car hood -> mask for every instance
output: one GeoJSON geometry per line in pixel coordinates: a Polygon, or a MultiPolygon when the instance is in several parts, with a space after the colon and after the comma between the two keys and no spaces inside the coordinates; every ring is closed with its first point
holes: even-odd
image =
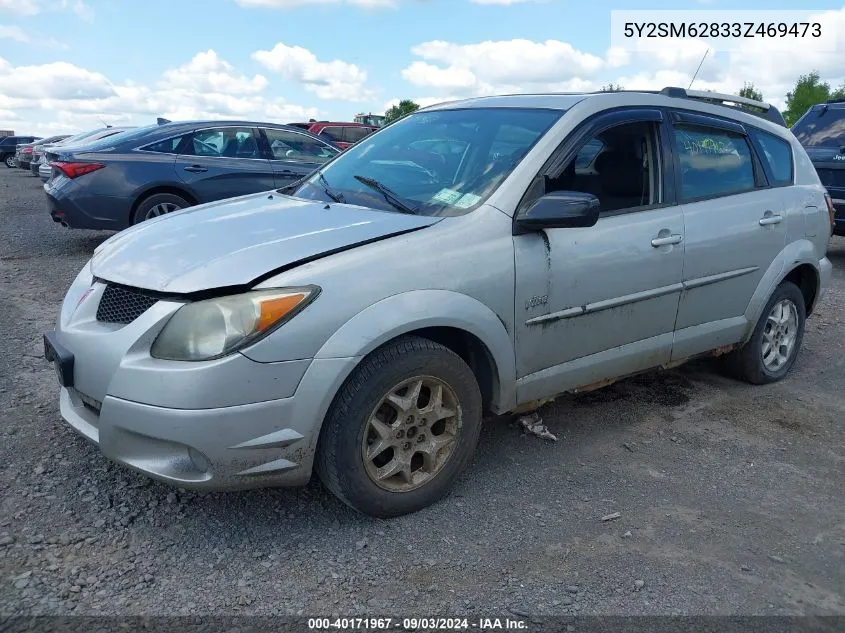
{"type": "Polygon", "coordinates": [[[106,281],[167,293],[186,294],[226,287],[247,285],[268,273],[325,255],[432,225],[443,218],[379,211],[358,206],[296,199],[273,192],[264,192],[193,207],[144,222],[113,236],[96,249],[91,264],[93,275],[106,281]]]}

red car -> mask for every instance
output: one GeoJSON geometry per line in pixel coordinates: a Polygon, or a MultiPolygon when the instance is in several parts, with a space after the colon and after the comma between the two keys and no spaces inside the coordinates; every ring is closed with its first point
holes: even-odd
{"type": "Polygon", "coordinates": [[[305,123],[290,123],[289,125],[304,129],[316,135],[323,137],[341,150],[345,150],[373,132],[379,129],[378,127],[351,122],[340,122],[316,121],[312,120],[305,123]]]}

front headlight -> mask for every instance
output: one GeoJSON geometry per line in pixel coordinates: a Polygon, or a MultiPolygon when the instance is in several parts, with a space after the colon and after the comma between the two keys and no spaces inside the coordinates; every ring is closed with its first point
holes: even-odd
{"type": "Polygon", "coordinates": [[[298,313],[318,295],[320,289],[315,286],[298,288],[270,289],[188,303],[174,313],[151,346],[151,357],[166,360],[195,361],[210,360],[227,355],[256,341],[275,329],[298,313]]]}

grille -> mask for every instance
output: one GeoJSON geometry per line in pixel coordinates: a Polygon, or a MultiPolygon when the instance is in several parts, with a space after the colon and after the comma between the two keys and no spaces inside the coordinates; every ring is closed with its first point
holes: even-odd
{"type": "Polygon", "coordinates": [[[96,317],[98,321],[113,323],[128,324],[137,318],[156,303],[158,299],[139,290],[120,287],[109,284],[105,289],[97,309],[96,317]]]}
{"type": "Polygon", "coordinates": [[[828,187],[845,187],[845,165],[843,165],[843,169],[829,169],[825,168],[817,169],[818,174],[822,184],[828,187]]]}

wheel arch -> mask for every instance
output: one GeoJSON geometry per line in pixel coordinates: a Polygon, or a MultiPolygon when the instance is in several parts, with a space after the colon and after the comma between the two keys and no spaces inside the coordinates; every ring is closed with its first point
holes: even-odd
{"type": "Polygon", "coordinates": [[[486,408],[497,413],[512,409],[515,403],[515,360],[512,341],[504,322],[488,307],[477,300],[461,293],[443,290],[419,290],[392,296],[376,303],[363,310],[343,325],[331,336],[317,353],[314,358],[363,358],[382,346],[402,336],[419,336],[444,345],[466,361],[478,380],[486,408]],[[437,305],[437,313],[432,310],[437,305]]]}
{"type": "Polygon", "coordinates": [[[813,311],[821,289],[821,273],[815,247],[809,240],[799,240],[786,246],[770,265],[757,287],[748,305],[745,315],[749,325],[742,342],[749,339],[772,292],[785,280],[795,283],[801,291],[805,301],[805,309],[808,317],[813,311]]]}

